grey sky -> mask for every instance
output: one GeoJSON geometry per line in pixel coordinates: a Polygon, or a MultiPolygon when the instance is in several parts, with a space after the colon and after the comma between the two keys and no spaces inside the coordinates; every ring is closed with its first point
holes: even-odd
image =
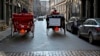
{"type": "Polygon", "coordinates": [[[48,0],[39,0],[42,1],[50,1],[48,0]]]}

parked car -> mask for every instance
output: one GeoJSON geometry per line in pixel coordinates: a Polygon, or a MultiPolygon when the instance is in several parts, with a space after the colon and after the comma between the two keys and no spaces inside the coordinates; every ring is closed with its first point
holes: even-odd
{"type": "Polygon", "coordinates": [[[39,16],[38,19],[38,21],[43,21],[44,17],[43,16],[39,16]]]}
{"type": "Polygon", "coordinates": [[[87,37],[89,39],[89,43],[93,43],[95,39],[96,40],[100,40],[100,18],[90,18],[92,19],[87,19],[83,24],[79,26],[78,35],[79,37],[84,36],[82,37],[87,37]]]}
{"type": "Polygon", "coordinates": [[[76,31],[73,29],[76,29],[77,23],[75,22],[79,19],[76,17],[71,17],[69,21],[68,21],[66,26],[67,30],[72,32],[73,33],[76,31]]]}
{"type": "Polygon", "coordinates": [[[85,18],[80,18],[79,20],[79,17],[70,17],[72,18],[68,21],[66,26],[67,30],[72,32],[73,33],[77,33],[78,31],[78,26],[82,24],[83,24],[83,22],[87,19],[85,18]]]}
{"type": "Polygon", "coordinates": [[[86,18],[81,18],[83,19],[80,19],[76,21],[77,25],[77,27],[75,28],[79,29],[77,28],[85,22],[86,18]]]}
{"type": "Polygon", "coordinates": [[[79,19],[75,17],[71,17],[69,21],[67,23],[66,27],[68,31],[74,32],[76,30],[72,29],[75,28],[76,24],[76,21],[79,19]]]}

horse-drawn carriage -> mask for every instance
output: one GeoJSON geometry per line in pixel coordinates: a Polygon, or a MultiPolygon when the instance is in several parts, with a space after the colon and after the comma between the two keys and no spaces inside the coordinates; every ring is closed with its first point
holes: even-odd
{"type": "Polygon", "coordinates": [[[66,21],[63,15],[48,15],[46,20],[47,22],[47,36],[48,34],[49,28],[52,28],[53,31],[56,32],[60,30],[60,28],[64,30],[64,35],[66,35],[66,30],[65,21],[66,21]]]}
{"type": "MultiPolygon", "coordinates": [[[[14,13],[12,19],[11,32],[11,36],[13,36],[14,32],[17,32],[22,35],[26,35],[25,34],[30,32],[30,30],[33,34],[34,32],[34,26],[33,15],[29,13],[19,13],[21,14],[14,13]]],[[[34,37],[34,34],[33,35],[34,37]]]]}

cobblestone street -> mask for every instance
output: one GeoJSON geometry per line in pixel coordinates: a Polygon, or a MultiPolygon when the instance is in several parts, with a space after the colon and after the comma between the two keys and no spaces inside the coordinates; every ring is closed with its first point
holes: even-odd
{"type": "Polygon", "coordinates": [[[0,52],[0,56],[100,56],[100,51],[38,51],[36,52],[0,52]]]}

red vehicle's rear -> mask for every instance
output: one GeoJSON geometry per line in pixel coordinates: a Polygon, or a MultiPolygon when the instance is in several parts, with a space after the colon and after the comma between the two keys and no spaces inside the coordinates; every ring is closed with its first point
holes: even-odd
{"type": "Polygon", "coordinates": [[[19,34],[23,35],[28,32],[31,31],[33,32],[34,27],[33,29],[34,24],[33,19],[33,15],[28,13],[26,14],[13,14],[13,16],[12,20],[13,24],[14,32],[18,32],[19,34]]]}

